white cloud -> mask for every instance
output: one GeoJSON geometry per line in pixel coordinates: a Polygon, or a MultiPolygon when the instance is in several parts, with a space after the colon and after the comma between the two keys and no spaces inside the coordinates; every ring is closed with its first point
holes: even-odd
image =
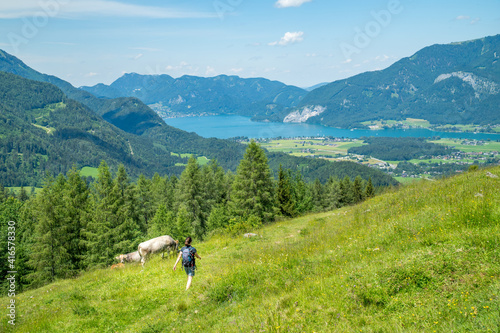
{"type": "Polygon", "coordinates": [[[209,66],[206,67],[205,75],[208,76],[215,76],[217,73],[213,67],[209,66]]]}
{"type": "Polygon", "coordinates": [[[172,18],[200,18],[217,17],[216,13],[190,12],[185,12],[163,7],[137,5],[122,3],[118,1],[98,0],[74,0],[70,1],[62,0],[47,1],[31,0],[24,0],[22,1],[4,1],[0,2],[0,18],[9,19],[38,16],[42,17],[59,17],[73,19],[88,16],[125,17],[135,17],[165,19],[172,18]]]}
{"type": "Polygon", "coordinates": [[[470,23],[471,24],[475,24],[480,21],[480,18],[474,18],[476,19],[472,19],[470,23]]]}
{"type": "Polygon", "coordinates": [[[278,41],[272,42],[267,45],[274,46],[278,45],[282,46],[285,46],[290,44],[297,43],[303,41],[303,37],[304,33],[300,31],[298,32],[286,32],[284,36],[278,41]]]}
{"type": "Polygon", "coordinates": [[[137,55],[132,59],[136,60],[141,59],[139,58],[143,57],[143,54],[141,53],[137,55]]]}
{"type": "Polygon", "coordinates": [[[243,68],[233,68],[229,70],[231,71],[229,72],[235,73],[239,73],[243,71],[243,68]]]}
{"type": "Polygon", "coordinates": [[[278,0],[275,4],[276,7],[281,8],[294,7],[298,7],[307,2],[311,2],[313,0],[278,0]]]}
{"type": "Polygon", "coordinates": [[[454,19],[457,20],[469,20],[470,18],[470,16],[461,15],[459,16],[458,16],[454,19]]]}
{"type": "Polygon", "coordinates": [[[130,47],[130,49],[135,50],[143,51],[147,51],[154,52],[161,51],[161,50],[156,48],[142,47],[130,47]]]}
{"type": "Polygon", "coordinates": [[[93,77],[98,75],[100,74],[93,72],[91,72],[84,75],[86,77],[93,77]]]}

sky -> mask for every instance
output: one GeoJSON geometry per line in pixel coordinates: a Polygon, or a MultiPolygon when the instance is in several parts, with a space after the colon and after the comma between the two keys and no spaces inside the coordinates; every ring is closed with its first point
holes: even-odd
{"type": "Polygon", "coordinates": [[[309,87],[322,82],[330,82],[363,72],[383,69],[427,46],[468,40],[500,34],[500,0],[364,0],[348,1],[326,0],[72,0],[22,0],[0,2],[0,48],[19,58],[35,70],[60,77],[77,87],[102,83],[109,84],[126,73],[182,75],[211,76],[223,74],[244,77],[262,77],[301,87],[309,87]]]}

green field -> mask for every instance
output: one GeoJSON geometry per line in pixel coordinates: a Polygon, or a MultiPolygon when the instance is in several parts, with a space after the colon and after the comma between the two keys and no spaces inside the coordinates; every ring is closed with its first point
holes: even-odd
{"type": "Polygon", "coordinates": [[[500,142],[490,141],[485,141],[485,145],[479,145],[475,146],[462,144],[464,140],[456,139],[441,139],[437,141],[428,141],[435,143],[444,145],[454,147],[459,150],[465,152],[491,152],[495,151],[500,152],[500,142]]]}
{"type": "Polygon", "coordinates": [[[98,173],[98,168],[90,167],[83,167],[80,171],[80,175],[84,177],[89,177],[89,176],[97,179],[98,173]]]}
{"type": "MultiPolygon", "coordinates": [[[[138,264],[130,264],[122,269],[95,269],[75,279],[57,281],[39,289],[26,291],[16,296],[16,332],[321,332],[499,332],[500,326],[500,178],[490,178],[487,172],[500,176],[500,166],[438,181],[421,181],[381,195],[355,206],[278,222],[253,231],[260,236],[254,238],[215,236],[204,242],[194,242],[202,259],[197,261],[198,269],[190,292],[184,292],[186,275],[181,271],[172,272],[174,259],[153,258],[142,272],[138,264]]],[[[1,317],[0,332],[13,332],[6,316],[1,317]]],[[[4,296],[0,301],[0,306],[5,309],[10,299],[4,296]]]]}
{"type": "Polygon", "coordinates": [[[393,120],[377,121],[368,121],[362,122],[362,124],[368,126],[372,129],[377,130],[375,129],[389,128],[405,126],[412,128],[430,128],[431,124],[426,120],[422,119],[408,118],[406,120],[400,121],[393,120]]]}
{"type": "MultiPolygon", "coordinates": [[[[208,164],[210,161],[211,160],[204,156],[198,156],[197,159],[198,164],[202,166],[208,164]]],[[[171,155],[174,156],[178,156],[182,158],[189,158],[194,155],[192,154],[186,154],[182,153],[180,154],[171,152],[171,155]]],[[[187,166],[187,163],[177,163],[174,165],[179,166],[187,166]]]]}
{"type": "Polygon", "coordinates": [[[317,139],[285,139],[281,140],[275,140],[260,143],[262,147],[270,151],[284,152],[294,156],[326,156],[331,158],[344,156],[348,154],[347,151],[350,148],[364,145],[361,140],[354,140],[351,142],[335,142],[327,140],[317,139]]]}
{"type": "MultiPolygon", "coordinates": [[[[21,187],[7,187],[5,188],[9,191],[13,191],[16,195],[20,193],[21,187]]],[[[32,187],[24,187],[25,190],[28,195],[30,195],[32,190],[32,187]]],[[[42,190],[42,188],[35,188],[35,192],[36,194],[41,192],[42,190]]]]}

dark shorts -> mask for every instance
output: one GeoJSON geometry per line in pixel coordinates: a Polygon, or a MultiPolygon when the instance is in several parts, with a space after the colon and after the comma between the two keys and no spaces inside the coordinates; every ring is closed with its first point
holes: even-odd
{"type": "Polygon", "coordinates": [[[195,272],[196,268],[195,266],[189,267],[185,267],[184,265],[184,269],[187,275],[190,276],[195,276],[195,272]]]}

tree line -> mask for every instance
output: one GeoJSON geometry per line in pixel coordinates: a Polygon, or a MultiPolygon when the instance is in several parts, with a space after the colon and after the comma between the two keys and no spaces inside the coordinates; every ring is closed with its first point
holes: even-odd
{"type": "MultiPolygon", "coordinates": [[[[139,243],[148,239],[167,234],[179,240],[189,236],[202,240],[215,233],[227,233],[238,235],[273,221],[278,217],[293,217],[309,212],[329,210],[356,203],[374,195],[375,190],[370,180],[364,181],[358,176],[353,180],[348,177],[340,180],[332,177],[324,185],[318,180],[311,183],[305,182],[300,173],[280,166],[276,180],[269,166],[265,151],[252,141],[248,146],[236,172],[226,171],[214,160],[202,167],[192,156],[180,177],[154,175],[151,179],[141,175],[134,184],[122,164],[114,175],[103,160],[98,169],[98,177],[92,181],[82,177],[75,166],[68,173],[52,177],[48,176],[40,193],[29,195],[24,189],[15,197],[0,187],[1,236],[0,241],[0,274],[5,275],[8,270],[7,245],[7,221],[16,221],[16,249],[15,268],[20,278],[17,285],[23,288],[34,288],[61,278],[70,278],[85,270],[111,265],[116,255],[135,251],[139,243]]],[[[4,276],[0,276],[0,281],[6,281],[4,276]]]]}

